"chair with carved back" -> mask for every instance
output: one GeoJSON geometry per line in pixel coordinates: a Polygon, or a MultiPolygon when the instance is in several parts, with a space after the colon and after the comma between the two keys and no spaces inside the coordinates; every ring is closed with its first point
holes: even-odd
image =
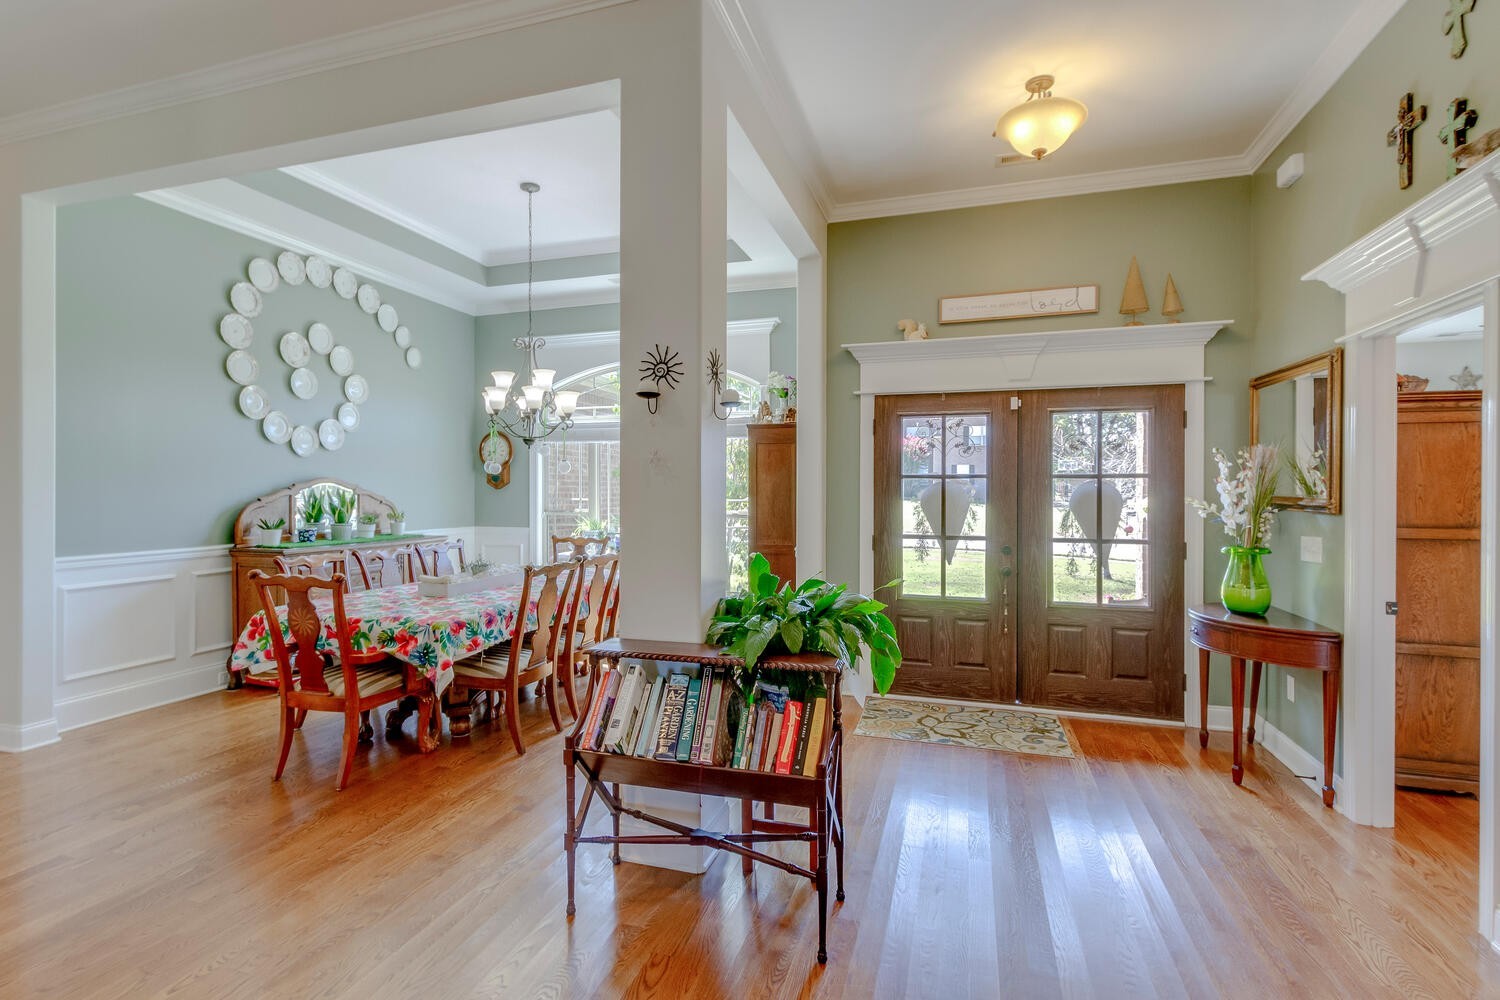
{"type": "Polygon", "coordinates": [[[430,544],[415,546],[421,574],[439,576],[466,572],[466,564],[463,539],[453,538],[430,544]]]}
{"type": "Polygon", "coordinates": [[[570,630],[580,563],[569,561],[543,566],[527,566],[524,572],[521,604],[510,639],[481,654],[456,663],[451,698],[462,705],[474,691],[499,693],[513,745],[519,755],[525,752],[520,730],[519,695],[522,686],[541,684],[555,729],[562,732],[562,723],[556,705],[555,684],[550,679],[558,673],[557,664],[565,661],[567,635],[570,630]],[[534,605],[536,628],[528,635],[528,609],[534,605]]]}
{"type": "Polygon", "coordinates": [[[580,560],[579,583],[574,589],[574,598],[571,613],[573,628],[567,633],[565,653],[562,661],[573,665],[572,671],[558,671],[570,712],[576,718],[578,714],[576,678],[587,675],[587,650],[603,638],[608,606],[619,564],[619,555],[607,552],[580,560]]]}
{"type": "Polygon", "coordinates": [[[561,560],[587,558],[611,551],[614,539],[609,535],[603,536],[551,536],[553,558],[561,560]]]}
{"type": "Polygon", "coordinates": [[[407,696],[411,674],[406,665],[382,652],[354,650],[344,604],[347,582],[341,572],[328,579],[313,575],[270,576],[254,569],[248,576],[260,594],[278,674],[281,715],[281,745],[274,780],[281,779],[295,732],[308,711],[338,712],[344,715],[344,734],[336,789],[341,790],[348,784],[356,744],[373,740],[370,711],[407,696]],[[325,590],[331,597],[337,641],[337,659],[316,647],[324,626],[312,595],[325,590]],[[276,593],[285,595],[285,611],[291,644],[284,638],[276,593]]]}
{"type": "Polygon", "coordinates": [[[616,638],[620,598],[620,574],[617,566],[610,582],[610,590],[605,599],[605,619],[602,625],[600,639],[616,638]]]}
{"type": "Polygon", "coordinates": [[[414,545],[409,544],[384,548],[356,548],[351,552],[364,590],[379,589],[417,582],[415,577],[419,571],[420,559],[414,545]]]}

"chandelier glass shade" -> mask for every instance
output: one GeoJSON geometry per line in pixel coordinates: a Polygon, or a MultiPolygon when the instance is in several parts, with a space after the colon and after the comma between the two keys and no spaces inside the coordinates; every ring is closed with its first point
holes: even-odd
{"type": "Polygon", "coordinates": [[[1027,82],[1028,99],[1005,113],[997,122],[994,135],[1008,141],[1019,155],[1040,160],[1060,148],[1087,119],[1087,109],[1080,101],[1052,96],[1050,89],[1054,81],[1051,76],[1037,76],[1027,82]]]}

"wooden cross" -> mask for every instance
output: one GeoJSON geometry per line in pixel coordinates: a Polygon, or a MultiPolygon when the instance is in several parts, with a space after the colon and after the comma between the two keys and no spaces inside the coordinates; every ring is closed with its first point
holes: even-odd
{"type": "Polygon", "coordinates": [[[1468,107],[1468,100],[1464,98],[1455,98],[1448,107],[1448,119],[1439,131],[1440,142],[1451,147],[1451,151],[1447,161],[1447,176],[1450,180],[1458,173],[1459,167],[1453,155],[1467,142],[1467,131],[1477,123],[1478,111],[1468,107]]]}
{"type": "Polygon", "coordinates": [[[1448,0],[1449,8],[1443,15],[1443,34],[1451,36],[1450,56],[1455,60],[1463,55],[1467,47],[1466,25],[1464,19],[1466,15],[1474,11],[1476,0],[1448,0]]]}
{"type": "Polygon", "coordinates": [[[1402,99],[1398,107],[1397,123],[1387,134],[1387,145],[1397,147],[1398,179],[1400,189],[1409,188],[1412,182],[1413,148],[1411,141],[1411,134],[1427,117],[1427,107],[1423,105],[1414,109],[1414,95],[1409,91],[1402,99]]]}

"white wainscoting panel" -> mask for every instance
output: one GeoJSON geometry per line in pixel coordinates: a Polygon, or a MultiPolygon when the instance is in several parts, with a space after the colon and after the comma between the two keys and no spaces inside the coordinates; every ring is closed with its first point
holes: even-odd
{"type": "Polygon", "coordinates": [[[496,565],[507,564],[525,565],[532,560],[531,530],[525,527],[480,526],[474,530],[477,543],[475,547],[468,549],[475,559],[482,554],[488,561],[496,565]]]}

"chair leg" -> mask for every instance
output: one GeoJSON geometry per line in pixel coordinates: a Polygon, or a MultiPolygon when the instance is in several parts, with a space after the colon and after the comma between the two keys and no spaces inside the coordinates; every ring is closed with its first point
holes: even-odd
{"type": "Polygon", "coordinates": [[[374,728],[371,721],[371,711],[367,710],[361,713],[361,724],[359,730],[359,744],[372,744],[374,740],[374,728]]]}
{"type": "Polygon", "coordinates": [[[507,724],[514,745],[518,755],[523,755],[525,750],[521,737],[519,718],[519,687],[512,681],[504,695],[503,701],[507,724]]]}
{"type": "Polygon", "coordinates": [[[563,688],[570,716],[574,721],[578,719],[579,712],[575,687],[575,674],[572,664],[566,664],[564,669],[559,673],[558,682],[563,688]]]}
{"type": "Polygon", "coordinates": [[[284,706],[281,711],[281,719],[280,732],[281,736],[279,757],[273,779],[277,782],[281,779],[289,754],[296,728],[295,723],[295,710],[284,706]]]}
{"type": "Polygon", "coordinates": [[[547,705],[556,731],[561,733],[563,729],[557,706],[556,685],[550,677],[545,679],[546,697],[547,705]]]}
{"type": "Polygon", "coordinates": [[[300,730],[304,723],[308,713],[308,710],[304,709],[298,709],[295,713],[295,721],[294,728],[300,730]]]}
{"type": "Polygon", "coordinates": [[[346,714],[339,773],[335,789],[341,791],[347,786],[350,776],[360,728],[357,717],[352,714],[346,714]]]}

